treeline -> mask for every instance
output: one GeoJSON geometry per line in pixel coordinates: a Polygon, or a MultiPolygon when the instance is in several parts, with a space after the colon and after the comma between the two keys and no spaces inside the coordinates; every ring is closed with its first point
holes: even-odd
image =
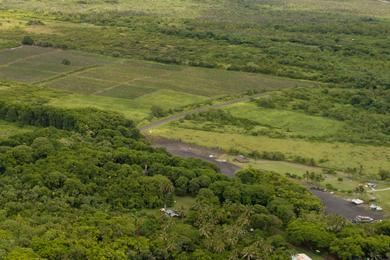
{"type": "Polygon", "coordinates": [[[123,132],[128,132],[131,136],[136,137],[140,135],[135,128],[133,122],[116,113],[94,109],[92,108],[68,110],[44,105],[38,105],[14,103],[0,101],[0,119],[12,122],[18,122],[24,124],[45,127],[53,127],[65,130],[71,130],[83,133],[91,132],[95,134],[100,130],[105,128],[112,129],[119,129],[123,132]]]}

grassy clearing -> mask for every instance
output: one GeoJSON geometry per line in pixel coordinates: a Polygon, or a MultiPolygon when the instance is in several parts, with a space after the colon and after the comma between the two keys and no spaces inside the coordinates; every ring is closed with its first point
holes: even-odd
{"type": "Polygon", "coordinates": [[[6,121],[0,120],[0,140],[6,139],[8,137],[13,135],[25,133],[31,131],[32,131],[36,128],[35,127],[29,126],[23,126],[13,123],[8,122],[6,121]]]}
{"type": "Polygon", "coordinates": [[[249,119],[256,122],[271,129],[276,130],[291,136],[316,137],[323,137],[335,135],[339,132],[343,130],[344,124],[343,122],[338,121],[317,116],[310,116],[302,113],[284,110],[270,109],[259,108],[256,104],[250,103],[239,103],[226,108],[234,117],[249,119]]]}
{"type": "MultiPolygon", "coordinates": [[[[387,191],[380,191],[373,193],[374,195],[377,199],[379,205],[386,209],[390,209],[390,190],[385,190],[387,191]]],[[[388,187],[390,187],[390,183],[389,182],[388,187]]]]}
{"type": "Polygon", "coordinates": [[[174,200],[175,200],[175,202],[173,208],[177,210],[182,210],[185,212],[186,212],[193,206],[195,202],[195,198],[193,197],[185,196],[187,197],[180,197],[176,196],[174,200]]]}
{"type": "Polygon", "coordinates": [[[159,90],[142,96],[135,99],[134,98],[134,102],[140,107],[145,107],[149,108],[153,106],[159,106],[166,110],[171,109],[183,107],[188,105],[193,104],[199,103],[208,99],[207,97],[189,94],[183,92],[179,92],[170,90],[159,90]]]}
{"type": "Polygon", "coordinates": [[[170,138],[180,139],[186,142],[193,143],[208,147],[218,147],[228,151],[233,148],[245,152],[257,151],[260,152],[281,152],[289,157],[298,156],[309,158],[313,158],[321,166],[344,170],[348,168],[358,168],[362,165],[364,173],[376,175],[380,168],[386,169],[390,168],[390,149],[387,147],[363,145],[356,145],[345,143],[337,143],[315,142],[296,139],[284,139],[272,138],[261,136],[247,136],[238,134],[220,133],[211,133],[206,131],[174,128],[168,126],[158,129],[152,131],[152,134],[170,138]]]}
{"type": "MultiPolygon", "coordinates": [[[[174,198],[174,203],[172,207],[169,208],[183,212],[185,214],[188,212],[195,202],[195,198],[194,197],[184,196],[186,197],[176,196],[174,198]]],[[[157,209],[142,209],[141,211],[148,214],[158,215],[162,215],[164,213],[161,213],[160,209],[156,208],[157,209]]]]}
{"type": "Polygon", "coordinates": [[[60,107],[71,108],[77,108],[92,107],[105,110],[117,111],[123,114],[127,117],[135,121],[140,121],[149,116],[150,112],[148,108],[141,108],[136,106],[138,105],[130,100],[125,99],[108,97],[87,95],[74,94],[70,94],[63,97],[57,99],[57,98],[52,99],[49,104],[60,107]]]}

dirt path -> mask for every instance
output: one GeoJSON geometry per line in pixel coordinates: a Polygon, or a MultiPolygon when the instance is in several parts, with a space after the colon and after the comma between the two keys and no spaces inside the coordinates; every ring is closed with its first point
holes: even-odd
{"type": "MultiPolygon", "coordinates": [[[[154,147],[163,148],[172,154],[178,156],[196,158],[204,160],[214,164],[219,167],[221,173],[230,177],[233,177],[236,171],[241,168],[231,163],[217,160],[217,159],[225,153],[223,151],[216,149],[212,149],[191,144],[184,143],[179,141],[164,138],[147,136],[147,139],[151,142],[154,147]]],[[[325,206],[326,212],[339,215],[345,217],[346,219],[353,220],[357,215],[369,216],[375,219],[382,219],[382,213],[375,212],[361,206],[354,206],[351,202],[330,193],[317,190],[309,190],[322,201],[325,206]]]]}
{"type": "Polygon", "coordinates": [[[215,149],[211,149],[195,145],[187,144],[179,141],[158,137],[153,137],[147,136],[147,139],[151,142],[154,147],[164,148],[170,153],[177,156],[196,158],[205,160],[218,166],[222,174],[233,177],[236,171],[241,168],[233,164],[227,162],[219,161],[217,158],[221,156],[223,153],[222,151],[215,149]],[[214,157],[210,157],[211,154],[214,157]]]}
{"type": "Polygon", "coordinates": [[[390,186],[389,188],[377,189],[372,190],[372,192],[378,192],[390,190],[390,186]]]}
{"type": "Polygon", "coordinates": [[[147,133],[147,131],[152,129],[169,123],[175,121],[182,119],[186,116],[189,115],[197,113],[202,112],[208,111],[210,109],[214,109],[223,108],[230,105],[237,103],[244,102],[246,102],[254,98],[266,95],[268,95],[265,93],[255,95],[251,96],[247,96],[230,100],[225,102],[211,105],[207,105],[202,107],[193,109],[188,111],[186,111],[176,114],[170,116],[157,121],[155,121],[147,125],[140,128],[141,133],[142,132],[147,133]]]}

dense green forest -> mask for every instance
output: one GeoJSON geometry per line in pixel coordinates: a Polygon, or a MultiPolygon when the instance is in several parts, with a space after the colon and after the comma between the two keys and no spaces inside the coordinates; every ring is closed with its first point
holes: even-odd
{"type": "Polygon", "coordinates": [[[79,110],[68,110],[25,103],[21,105],[14,102],[2,102],[0,108],[0,118],[9,121],[38,126],[40,130],[14,136],[1,141],[0,168],[1,197],[0,224],[0,256],[6,259],[86,259],[168,259],[172,258],[189,259],[224,259],[228,258],[265,259],[286,259],[297,250],[291,245],[302,246],[308,249],[319,249],[342,258],[369,256],[380,258],[386,257],[390,243],[388,221],[369,226],[351,224],[339,217],[324,215],[320,201],[302,187],[279,175],[249,169],[241,171],[232,179],[219,174],[214,166],[199,160],[174,157],[161,150],[155,150],[141,137],[131,122],[118,114],[91,109],[79,110]],[[152,209],[172,205],[181,196],[193,196],[195,201],[188,211],[182,211],[179,219],[171,219],[163,214],[146,212],[141,209],[152,209]]]}

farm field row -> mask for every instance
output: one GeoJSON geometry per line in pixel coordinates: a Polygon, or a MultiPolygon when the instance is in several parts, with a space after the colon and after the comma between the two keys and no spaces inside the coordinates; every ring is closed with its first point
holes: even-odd
{"type": "Polygon", "coordinates": [[[70,94],[57,100],[52,100],[53,105],[68,107],[81,107],[90,106],[118,111],[137,121],[144,119],[149,116],[151,107],[158,106],[165,110],[177,109],[222,96],[235,95],[241,95],[248,91],[263,91],[289,87],[314,85],[310,82],[287,79],[257,74],[173,65],[168,65],[145,61],[122,59],[90,54],[74,51],[66,51],[58,49],[26,46],[0,51],[0,79],[16,81],[59,90],[70,94]]]}
{"type": "Polygon", "coordinates": [[[374,84],[385,85],[389,82],[388,71],[389,67],[387,47],[388,39],[387,33],[389,5],[378,1],[371,5],[364,1],[323,1],[299,0],[295,1],[247,2],[243,5],[240,1],[201,1],[186,0],[179,3],[172,1],[157,4],[153,1],[144,2],[139,6],[128,1],[118,1],[107,3],[103,1],[84,1],[82,8],[72,11],[77,4],[67,1],[17,1],[2,1],[3,12],[0,16],[0,47],[16,47],[24,36],[30,35],[38,46],[53,46],[113,56],[159,61],[170,63],[253,72],[295,78],[352,85],[369,85],[374,84]],[[375,83],[366,79],[375,76],[375,83]]]}

